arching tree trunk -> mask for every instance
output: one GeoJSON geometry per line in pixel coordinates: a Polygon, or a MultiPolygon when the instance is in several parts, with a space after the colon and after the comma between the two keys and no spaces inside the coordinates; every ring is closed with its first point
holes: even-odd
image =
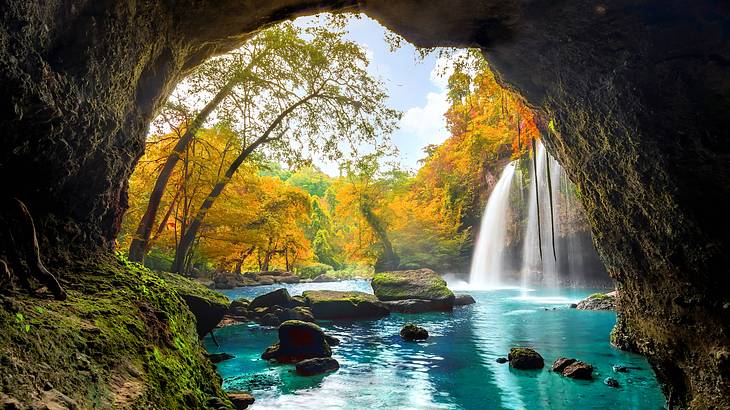
{"type": "Polygon", "coordinates": [[[164,192],[175,167],[188,146],[209,116],[230,93],[235,85],[241,81],[240,77],[233,76],[204,107],[197,115],[173,149],[172,153],[168,157],[156,181],[145,211],[139,223],[129,249],[129,260],[137,262],[143,262],[144,258],[150,247],[149,242],[151,233],[164,192]]]}

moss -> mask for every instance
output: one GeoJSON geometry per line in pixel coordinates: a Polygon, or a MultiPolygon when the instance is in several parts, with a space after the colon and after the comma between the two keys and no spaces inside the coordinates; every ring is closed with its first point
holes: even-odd
{"type": "MultiPolygon", "coordinates": [[[[63,279],[74,284],[67,287],[69,298],[62,302],[19,295],[0,299],[5,308],[0,311],[0,391],[29,404],[47,381],[73,399],[83,408],[133,407],[138,408],[203,408],[211,395],[223,398],[219,377],[204,355],[204,351],[196,332],[194,318],[175,289],[177,285],[186,285],[185,292],[194,291],[195,283],[165,278],[142,267],[109,255],[76,266],[62,273],[63,279]]],[[[207,294],[201,286],[196,292],[207,294]]]]}
{"type": "Polygon", "coordinates": [[[447,287],[447,283],[436,273],[427,269],[423,269],[416,271],[383,272],[375,274],[371,284],[377,297],[381,300],[390,301],[408,299],[420,299],[437,300],[453,298],[454,296],[453,292],[447,287]]]}

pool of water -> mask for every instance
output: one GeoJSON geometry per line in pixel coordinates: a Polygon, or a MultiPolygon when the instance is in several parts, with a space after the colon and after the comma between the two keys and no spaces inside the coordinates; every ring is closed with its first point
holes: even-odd
{"type": "MultiPolygon", "coordinates": [[[[243,324],[216,330],[219,349],[207,337],[206,345],[211,352],[229,352],[236,358],[217,364],[226,390],[250,390],[257,400],[252,409],[612,409],[663,409],[664,400],[652,370],[643,357],[613,349],[607,339],[616,318],[613,312],[578,311],[567,306],[593,292],[580,290],[566,290],[558,292],[506,290],[468,292],[478,301],[475,305],[455,309],[454,313],[435,313],[416,315],[395,314],[376,321],[320,322],[326,332],[341,339],[342,344],[332,350],[341,367],[337,372],[315,377],[300,377],[293,373],[293,366],[272,364],[259,358],[265,348],[277,340],[277,330],[252,324],[243,324]],[[505,357],[511,346],[532,346],[545,358],[547,368],[537,371],[519,371],[494,361],[499,357],[505,357]],[[550,364],[559,356],[574,357],[593,364],[594,381],[576,381],[548,371],[550,364]],[[406,343],[398,336],[401,326],[409,321],[425,327],[431,336],[426,343],[406,343]],[[617,390],[601,383],[607,375],[616,378],[622,386],[617,390]],[[612,367],[615,363],[630,367],[629,373],[614,373],[612,367]]],[[[252,297],[285,286],[294,295],[308,289],[330,289],[372,291],[367,281],[250,287],[224,291],[230,297],[252,297]]]]}

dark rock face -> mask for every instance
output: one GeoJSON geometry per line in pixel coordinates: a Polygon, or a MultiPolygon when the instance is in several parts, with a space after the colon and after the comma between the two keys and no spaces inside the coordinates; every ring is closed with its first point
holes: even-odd
{"type": "Polygon", "coordinates": [[[571,378],[584,380],[588,380],[592,379],[592,375],[593,369],[592,365],[586,363],[581,361],[576,361],[564,368],[561,372],[563,376],[571,378]]]}
{"type": "Polygon", "coordinates": [[[3,196],[23,199],[35,218],[41,245],[54,266],[66,265],[68,258],[110,251],[127,205],[127,180],[143,149],[148,123],[176,82],[207,57],[235,47],[250,33],[270,22],[319,11],[357,7],[420,46],[480,46],[501,79],[522,93],[552,127],[543,140],[580,189],[599,253],[619,287],[621,312],[614,342],[648,355],[675,406],[730,407],[726,352],[730,351],[726,290],[729,284],[730,238],[718,217],[730,201],[730,161],[726,135],[730,125],[730,46],[727,33],[730,10],[720,1],[609,0],[596,4],[580,1],[548,2],[469,0],[457,2],[401,0],[339,1],[281,0],[257,3],[256,13],[242,10],[239,2],[210,0],[165,2],[8,0],[0,17],[0,126],[3,130],[3,149],[0,153],[0,180],[4,181],[3,196]]]}
{"type": "Polygon", "coordinates": [[[511,367],[524,370],[535,369],[542,369],[544,366],[544,358],[537,352],[531,348],[517,347],[511,349],[508,355],[508,359],[511,367]]]}
{"type": "Polygon", "coordinates": [[[339,362],[331,357],[325,358],[316,358],[304,360],[296,363],[295,370],[298,375],[305,376],[311,376],[325,373],[335,371],[339,369],[339,362]]]}
{"type": "Polygon", "coordinates": [[[389,310],[378,301],[373,295],[361,292],[351,291],[305,291],[303,295],[315,318],[318,319],[378,319],[389,315],[389,310]]]}
{"type": "Polygon", "coordinates": [[[408,323],[401,328],[400,335],[403,340],[410,341],[420,341],[428,339],[429,335],[427,330],[412,323],[408,323]]]}
{"type": "Polygon", "coordinates": [[[297,321],[286,321],[279,326],[279,342],[267,348],[261,357],[266,360],[274,360],[280,363],[295,363],[306,359],[327,357],[331,357],[331,351],[329,346],[326,341],[324,333],[320,327],[312,323],[297,321]]]}
{"type": "Polygon", "coordinates": [[[619,383],[616,379],[611,377],[608,377],[604,379],[603,383],[608,386],[613,388],[617,388],[619,387],[619,383]]]}

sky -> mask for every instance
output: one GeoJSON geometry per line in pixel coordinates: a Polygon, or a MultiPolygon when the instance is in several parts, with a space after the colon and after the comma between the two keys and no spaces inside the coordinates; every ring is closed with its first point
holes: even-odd
{"type": "MultiPolygon", "coordinates": [[[[389,95],[388,105],[403,112],[403,116],[395,133],[391,135],[392,143],[400,150],[397,160],[403,168],[414,170],[419,168],[418,160],[424,158],[423,148],[430,144],[441,144],[448,136],[444,116],[448,106],[446,95],[447,78],[437,76],[437,66],[447,63],[432,53],[421,59],[412,45],[404,41],[399,49],[392,53],[384,38],[386,29],[374,20],[363,15],[360,19],[350,19],[346,29],[350,32],[346,37],[364,47],[370,60],[369,70],[372,75],[384,82],[389,95]]],[[[339,175],[338,164],[315,158],[315,164],[323,171],[332,176],[339,175]]],[[[318,17],[306,17],[295,20],[295,24],[310,24],[318,17]]]]}

